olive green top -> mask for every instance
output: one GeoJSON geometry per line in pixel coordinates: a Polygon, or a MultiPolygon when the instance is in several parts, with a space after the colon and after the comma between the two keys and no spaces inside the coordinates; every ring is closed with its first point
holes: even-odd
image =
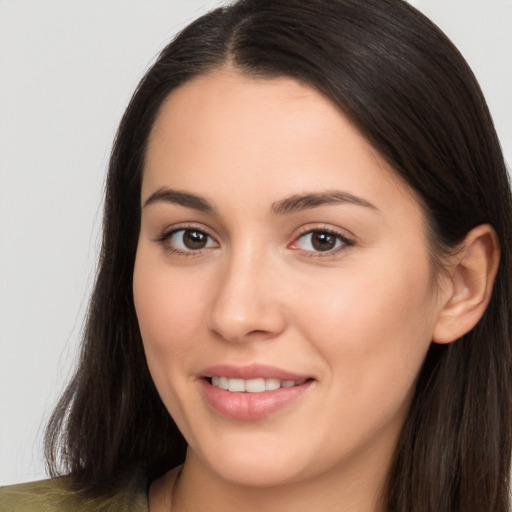
{"type": "Polygon", "coordinates": [[[0,488],[0,512],[148,512],[147,483],[139,473],[126,478],[121,479],[119,484],[113,490],[110,497],[95,498],[73,490],[69,479],[65,477],[20,484],[0,488]]]}

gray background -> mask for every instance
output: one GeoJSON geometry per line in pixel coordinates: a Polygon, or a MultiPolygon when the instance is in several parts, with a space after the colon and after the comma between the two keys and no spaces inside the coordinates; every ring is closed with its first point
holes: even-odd
{"type": "MultiPolygon", "coordinates": [[[[177,30],[206,10],[218,5],[219,1],[193,0],[0,0],[0,485],[45,477],[40,444],[42,427],[72,369],[87,299],[93,280],[101,220],[101,202],[104,174],[115,129],[134,87],[157,53],[177,30]]],[[[410,0],[443,28],[461,50],[475,71],[490,105],[508,162],[512,160],[512,0],[410,0]]]]}

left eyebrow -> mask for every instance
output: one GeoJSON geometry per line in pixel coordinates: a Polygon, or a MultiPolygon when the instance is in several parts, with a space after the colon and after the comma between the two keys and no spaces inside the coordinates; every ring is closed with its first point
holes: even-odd
{"type": "Polygon", "coordinates": [[[276,202],[272,204],[272,213],[276,215],[284,215],[318,207],[325,205],[348,204],[369,208],[378,212],[378,208],[366,200],[343,191],[326,191],[323,192],[294,195],[276,202]]]}

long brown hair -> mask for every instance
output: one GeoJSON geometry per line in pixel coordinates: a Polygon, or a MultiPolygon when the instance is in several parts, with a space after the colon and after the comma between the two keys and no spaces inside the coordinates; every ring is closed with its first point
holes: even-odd
{"type": "Polygon", "coordinates": [[[415,396],[398,444],[384,497],[389,512],[508,512],[508,490],[511,443],[511,329],[512,285],[511,194],[505,164],[488,109],[471,70],[445,34],[403,0],[242,0],[201,17],[180,33],[164,50],[138,86],[122,120],[112,152],[106,190],[102,248],[96,283],[90,304],[78,369],[51,418],[46,435],[47,460],[52,473],[69,472],[85,488],[112,481],[124,470],[137,467],[151,479],[184,460],[186,443],[157,395],[146,364],[132,298],[132,277],[140,220],[140,189],[147,139],[162,102],[173,90],[196,76],[229,63],[242,73],[260,77],[289,76],[318,89],[344,112],[420,198],[429,224],[431,251],[434,258],[458,244],[474,226],[490,222],[500,239],[501,261],[490,306],[476,328],[449,346],[432,344],[418,379],[415,396]]]}

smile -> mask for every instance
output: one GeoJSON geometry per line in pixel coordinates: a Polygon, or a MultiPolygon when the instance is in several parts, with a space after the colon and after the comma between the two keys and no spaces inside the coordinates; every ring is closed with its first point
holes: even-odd
{"type": "Polygon", "coordinates": [[[312,376],[291,372],[277,367],[255,364],[244,366],[236,366],[223,364],[206,368],[200,373],[197,381],[200,385],[205,402],[210,410],[226,418],[237,420],[250,421],[262,419],[285,408],[292,407],[294,403],[299,403],[301,397],[314,387],[316,379],[312,376]]]}
{"type": "Polygon", "coordinates": [[[250,379],[234,378],[230,378],[223,376],[213,376],[210,383],[214,386],[226,391],[235,392],[260,393],[267,391],[271,391],[283,388],[290,388],[304,384],[305,379],[299,380],[282,380],[275,378],[256,378],[250,379]]]}

